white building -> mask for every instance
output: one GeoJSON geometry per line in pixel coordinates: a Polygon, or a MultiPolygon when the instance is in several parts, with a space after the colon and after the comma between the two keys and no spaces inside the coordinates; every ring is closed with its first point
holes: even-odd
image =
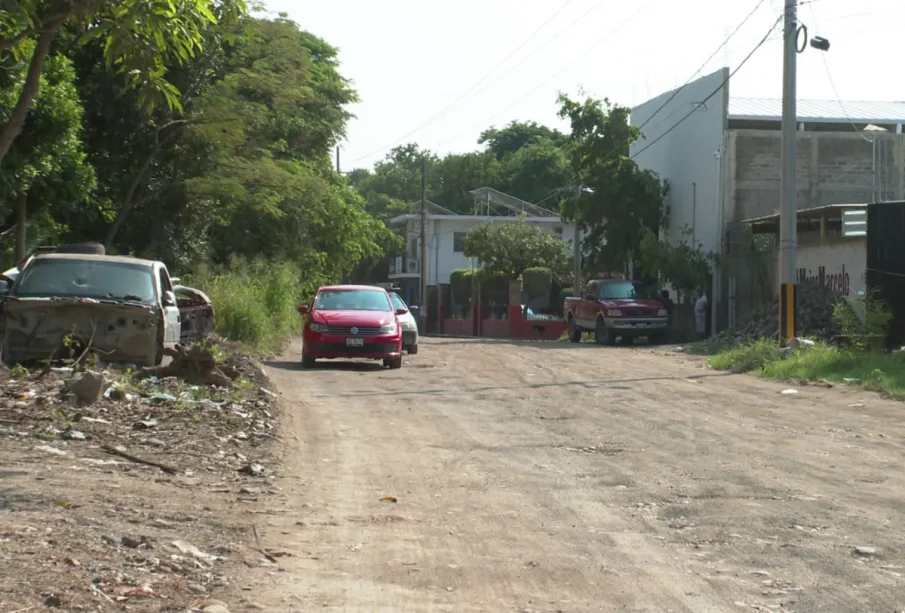
{"type": "MultiPolygon", "coordinates": [[[[562,238],[570,244],[574,234],[574,225],[563,222],[557,213],[514,197],[491,188],[483,187],[469,192],[475,199],[474,215],[457,214],[430,201],[426,202],[426,232],[427,252],[426,261],[428,286],[449,284],[451,274],[454,270],[480,266],[464,254],[464,239],[468,232],[477,225],[488,222],[497,223],[513,223],[523,214],[526,221],[562,238]]],[[[414,203],[410,213],[397,216],[389,221],[391,227],[404,227],[406,254],[390,257],[389,280],[399,284],[403,299],[410,305],[420,305],[421,270],[421,203],[414,203]]]]}

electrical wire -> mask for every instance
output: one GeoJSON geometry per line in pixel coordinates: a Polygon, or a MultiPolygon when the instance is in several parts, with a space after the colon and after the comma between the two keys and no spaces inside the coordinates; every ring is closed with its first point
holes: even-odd
{"type": "MultiPolygon", "coordinates": [[[[439,112],[411,131],[388,145],[381,147],[348,163],[354,163],[391,148],[431,124],[457,106],[473,91],[481,85],[502,66],[533,39],[552,21],[574,1],[566,0],[555,12],[542,22],[540,26],[478,81],[463,93],[458,96],[439,112]]],[[[561,30],[554,38],[563,32],[561,30]]]]}
{"type": "MultiPolygon", "coordinates": [[[[672,126],[629,158],[634,159],[649,149],[664,138],[704,105],[727,85],[729,81],[747,62],[754,54],[758,50],[766,43],[776,27],[785,15],[781,15],[773,24],[765,35],[734,70],[733,69],[723,82],[703,100],[695,105],[693,109],[672,126]]],[[[617,148],[614,152],[618,152],[622,148],[617,148]]]]}
{"type": "MultiPolygon", "coordinates": [[[[846,118],[849,122],[855,132],[859,137],[873,145],[874,141],[863,134],[857,127],[853,121],[840,97],[831,72],[825,52],[821,52],[820,54],[830,84],[837,102],[846,118]]],[[[809,6],[810,12],[814,23],[815,29],[819,29],[815,12],[813,6],[809,6]]]]}
{"type": "Polygon", "coordinates": [[[441,142],[438,147],[448,144],[474,132],[475,130],[485,126],[504,113],[522,102],[527,98],[531,96],[595,50],[601,45],[627,25],[656,0],[649,0],[644,5],[618,26],[599,39],[595,44],[544,81],[528,92],[517,98],[509,105],[487,119],[452,138],[441,142]]]}
{"type": "Polygon", "coordinates": [[[658,108],[639,126],[639,130],[641,130],[682,92],[713,59],[735,36],[739,31],[761,7],[767,0],[759,0],[755,6],[724,41],[691,76],[683,85],[676,89],[668,99],[658,108]]]}

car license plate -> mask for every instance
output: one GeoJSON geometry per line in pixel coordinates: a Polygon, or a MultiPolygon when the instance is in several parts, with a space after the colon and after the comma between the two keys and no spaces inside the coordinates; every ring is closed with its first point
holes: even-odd
{"type": "Polygon", "coordinates": [[[636,327],[644,328],[648,326],[648,323],[646,322],[640,322],[636,324],[638,326],[636,327]]]}
{"type": "Polygon", "coordinates": [[[364,338],[346,338],[346,346],[353,347],[362,347],[364,343],[364,338]]]}

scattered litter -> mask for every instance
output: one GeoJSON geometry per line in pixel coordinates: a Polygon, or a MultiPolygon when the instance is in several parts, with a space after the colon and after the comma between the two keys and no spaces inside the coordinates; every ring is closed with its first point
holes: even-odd
{"type": "Polygon", "coordinates": [[[791,395],[798,394],[798,390],[789,388],[791,389],[786,389],[780,392],[781,394],[786,395],[791,395]]]}
{"type": "Polygon", "coordinates": [[[183,554],[190,555],[200,560],[208,562],[214,562],[220,558],[217,556],[203,552],[192,544],[181,540],[172,541],[172,545],[178,549],[183,554]]]}
{"type": "Polygon", "coordinates": [[[380,499],[380,502],[384,502],[397,503],[398,501],[396,497],[390,496],[385,496],[380,499]]]}

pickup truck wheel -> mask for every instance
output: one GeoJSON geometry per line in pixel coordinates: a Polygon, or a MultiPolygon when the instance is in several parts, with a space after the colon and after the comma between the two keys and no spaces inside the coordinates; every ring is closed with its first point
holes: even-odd
{"type": "Polygon", "coordinates": [[[630,336],[622,336],[620,344],[624,346],[629,346],[633,345],[634,341],[634,338],[630,336]]]}
{"type": "Polygon", "coordinates": [[[393,369],[400,369],[402,366],[402,356],[395,358],[387,358],[383,360],[384,366],[393,369]]]}
{"type": "Polygon", "coordinates": [[[601,317],[597,319],[595,326],[595,341],[600,345],[606,345],[611,346],[615,344],[616,339],[616,335],[611,332],[607,327],[604,318],[601,317]]]}
{"type": "Polygon", "coordinates": [[[578,343],[581,341],[582,331],[577,327],[575,323],[574,318],[570,317],[568,321],[568,332],[569,340],[573,343],[578,343]]]}
{"type": "Polygon", "coordinates": [[[407,353],[410,355],[414,355],[418,353],[418,346],[419,345],[415,344],[413,345],[409,345],[406,349],[407,353]]]}
{"type": "Polygon", "coordinates": [[[650,344],[654,345],[661,344],[665,342],[665,334],[655,334],[650,336],[648,340],[650,344]]]}

